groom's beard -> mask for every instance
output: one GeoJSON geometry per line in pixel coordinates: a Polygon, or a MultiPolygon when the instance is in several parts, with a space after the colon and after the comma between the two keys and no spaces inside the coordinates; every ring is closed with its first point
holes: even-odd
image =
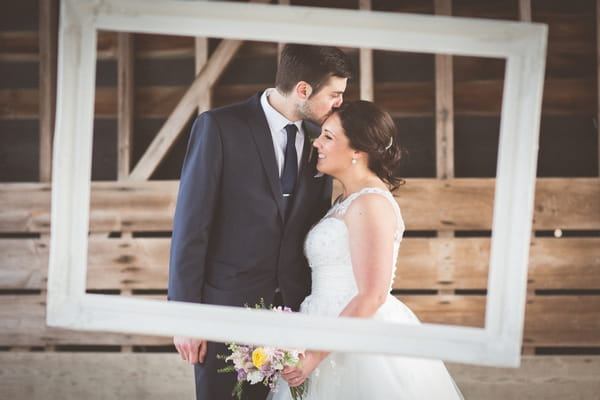
{"type": "Polygon", "coordinates": [[[321,127],[325,121],[328,117],[332,115],[335,110],[331,109],[324,115],[318,116],[310,107],[311,103],[309,99],[307,101],[301,104],[298,110],[298,114],[300,115],[302,120],[307,120],[316,124],[321,127]]]}

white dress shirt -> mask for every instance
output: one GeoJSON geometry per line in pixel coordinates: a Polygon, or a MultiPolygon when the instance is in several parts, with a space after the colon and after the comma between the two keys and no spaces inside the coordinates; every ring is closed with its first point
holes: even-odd
{"type": "Polygon", "coordinates": [[[276,89],[270,88],[265,90],[261,96],[260,101],[266,117],[270,130],[274,147],[275,156],[278,167],[279,177],[282,176],[285,158],[285,151],[287,144],[287,134],[285,128],[286,125],[293,124],[297,126],[298,130],[296,137],[296,145],[298,165],[298,172],[301,164],[305,133],[304,133],[301,120],[294,122],[290,121],[281,114],[270,105],[268,99],[269,94],[276,89]]]}

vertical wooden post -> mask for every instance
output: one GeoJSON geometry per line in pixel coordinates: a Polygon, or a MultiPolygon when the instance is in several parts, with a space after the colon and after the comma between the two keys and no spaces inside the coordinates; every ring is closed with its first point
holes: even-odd
{"type": "MultiPolygon", "coordinates": [[[[277,61],[278,65],[279,64],[281,56],[281,53],[285,44],[280,42],[278,44],[277,61]]],[[[283,5],[288,6],[291,4],[290,0],[278,0],[279,5],[283,5]]]]}
{"type": "MultiPolygon", "coordinates": [[[[135,112],[134,104],[135,94],[135,59],[134,38],[132,33],[118,33],[118,51],[117,55],[118,61],[118,180],[127,180],[131,169],[131,156],[133,132],[133,124],[135,112]]],[[[132,296],[132,290],[128,287],[122,287],[120,293],[123,296],[132,296]]],[[[121,352],[133,352],[133,345],[121,345],[121,352]]],[[[126,238],[131,239],[132,232],[121,232],[122,238],[126,238]]],[[[110,235],[105,233],[100,233],[99,237],[107,237],[110,235]]]]}
{"type": "MultiPolygon", "coordinates": [[[[52,148],[54,127],[55,123],[56,99],[57,59],[58,27],[58,21],[59,5],[57,0],[39,0],[39,108],[39,181],[44,182],[50,182],[52,173],[52,148]]],[[[40,239],[49,243],[49,234],[43,233],[40,239]]],[[[10,351],[29,350],[29,348],[13,347],[10,351]]],[[[47,292],[44,285],[39,293],[43,298],[47,292]]],[[[45,351],[54,351],[56,346],[45,346],[45,351]]]]}
{"type": "Polygon", "coordinates": [[[58,21],[58,0],[39,0],[39,122],[39,181],[48,183],[51,179],[52,145],[55,118],[56,102],[56,83],[57,61],[58,21]]]}
{"type": "MultiPolygon", "coordinates": [[[[373,60],[372,49],[368,48],[360,48],[359,58],[360,70],[360,99],[364,100],[373,101],[374,99],[374,91],[373,60]]],[[[371,0],[359,0],[359,10],[371,10],[372,7],[371,0]]]]}
{"type": "MultiPolygon", "coordinates": [[[[454,121],[453,98],[453,69],[452,56],[444,54],[435,54],[435,61],[436,101],[436,173],[438,178],[445,179],[454,177],[454,161],[453,157],[454,143],[454,121]]],[[[435,13],[438,15],[451,15],[451,0],[435,0],[435,13]]]]}
{"type": "Polygon", "coordinates": [[[134,110],[134,69],[135,57],[133,41],[133,34],[129,33],[118,33],[118,48],[117,52],[118,66],[118,159],[117,175],[118,180],[124,180],[128,178],[131,166],[131,153],[133,132],[134,110]]]}
{"type": "Polygon", "coordinates": [[[519,20],[523,22],[531,22],[532,20],[531,0],[519,0],[519,20]]]}
{"type": "MultiPolygon", "coordinates": [[[[519,20],[523,22],[531,22],[532,20],[531,0],[519,0],[519,20]]],[[[522,345],[522,354],[527,355],[535,355],[535,346],[527,345],[522,345]]],[[[527,290],[527,297],[529,298],[535,295],[535,290],[528,287],[527,290]]],[[[531,241],[533,242],[535,239],[535,232],[532,228],[531,235],[531,241]]]]}
{"type": "Polygon", "coordinates": [[[597,121],[596,125],[597,133],[597,139],[598,161],[598,176],[600,176],[600,0],[597,0],[596,5],[596,16],[597,38],[597,46],[596,50],[597,56],[597,108],[597,121]]]}
{"type": "MultiPolygon", "coordinates": [[[[436,110],[435,114],[436,122],[436,175],[438,179],[448,179],[454,177],[454,120],[453,97],[453,64],[451,55],[443,54],[435,54],[436,110]]],[[[452,282],[454,278],[454,263],[442,257],[438,270],[438,282],[452,282]]],[[[435,0],[435,15],[451,15],[451,0],[435,0]]],[[[442,248],[450,251],[451,243],[454,237],[454,231],[438,231],[438,238],[444,241],[442,248]]],[[[454,295],[454,290],[440,290],[439,295],[454,295]]]]}
{"type": "MultiPolygon", "coordinates": [[[[195,72],[196,76],[200,73],[206,64],[208,60],[209,47],[208,38],[204,37],[195,37],[195,72]]],[[[198,114],[208,110],[211,108],[211,97],[212,89],[208,88],[206,92],[200,94],[198,104],[198,114]]]]}

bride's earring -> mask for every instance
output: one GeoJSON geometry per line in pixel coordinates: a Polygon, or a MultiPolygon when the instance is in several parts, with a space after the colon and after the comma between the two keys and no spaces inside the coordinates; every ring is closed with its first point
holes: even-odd
{"type": "Polygon", "coordinates": [[[357,164],[357,159],[353,158],[351,162],[353,165],[357,164]]]}

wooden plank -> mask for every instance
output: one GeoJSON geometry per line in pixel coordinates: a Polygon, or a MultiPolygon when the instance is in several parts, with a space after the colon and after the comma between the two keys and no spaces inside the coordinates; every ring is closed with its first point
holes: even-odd
{"type": "Polygon", "coordinates": [[[453,76],[452,55],[446,55],[436,54],[435,58],[436,72],[436,165],[437,177],[443,179],[454,177],[454,110],[453,99],[454,95],[453,86],[453,76]]]}
{"type": "Polygon", "coordinates": [[[16,290],[23,289],[29,289],[38,290],[46,287],[49,241],[40,239],[0,239],[0,289],[16,290]]]}
{"type": "Polygon", "coordinates": [[[590,180],[583,178],[570,178],[561,182],[557,179],[538,179],[536,185],[536,198],[534,204],[534,229],[552,229],[570,226],[562,229],[588,229],[597,230],[599,226],[600,214],[600,180],[594,177],[590,180]],[[579,220],[573,225],[569,225],[568,218],[579,220]]]}
{"type": "MultiPolygon", "coordinates": [[[[194,56],[194,38],[190,37],[170,35],[149,34],[135,33],[135,37],[136,47],[135,52],[136,58],[145,59],[189,58],[194,56]]],[[[97,53],[98,59],[105,60],[117,59],[118,55],[118,33],[110,31],[98,31],[98,38],[97,53]]]]}
{"type": "Polygon", "coordinates": [[[39,125],[39,179],[42,183],[51,181],[52,161],[52,146],[55,114],[56,110],[56,88],[58,29],[58,2],[55,0],[39,0],[39,86],[40,90],[39,125]]]}
{"type": "Polygon", "coordinates": [[[0,118],[5,119],[30,119],[39,117],[39,106],[40,94],[39,89],[0,89],[0,118]]]}
{"type": "MultiPolygon", "coordinates": [[[[281,57],[281,53],[285,44],[286,43],[279,42],[277,46],[277,64],[279,64],[281,57]]],[[[278,0],[278,4],[281,5],[287,6],[291,5],[291,1],[289,0],[278,0]]]]}
{"type": "MultiPolygon", "coordinates": [[[[48,327],[45,322],[46,314],[46,297],[38,295],[1,295],[0,300],[0,346],[36,346],[59,345],[166,345],[172,344],[172,339],[168,337],[161,337],[141,335],[119,334],[103,332],[79,331],[48,327]]],[[[161,298],[166,300],[166,296],[150,296],[155,299],[161,298]]]]}
{"type": "Polygon", "coordinates": [[[0,31],[0,62],[34,62],[39,61],[39,50],[38,31],[18,30],[20,31],[0,31]]]}
{"type": "MultiPolygon", "coordinates": [[[[196,37],[195,40],[195,72],[197,76],[206,65],[208,60],[209,50],[209,45],[208,38],[202,37],[196,37]]],[[[212,88],[211,88],[200,94],[198,104],[198,114],[199,114],[208,110],[211,109],[212,88]]]]}
{"type": "MultiPolygon", "coordinates": [[[[174,181],[162,182],[156,181],[139,183],[97,182],[92,183],[90,226],[90,231],[95,232],[160,230],[159,231],[171,230],[177,190],[178,182],[174,181]]],[[[4,207],[0,214],[0,232],[48,232],[50,225],[50,184],[0,184],[0,204],[4,207]]]]}
{"type": "Polygon", "coordinates": [[[129,176],[130,180],[140,181],[148,179],[169,151],[181,133],[181,131],[190,118],[198,103],[200,94],[211,89],[233,57],[243,42],[239,40],[223,40],[218,47],[205,67],[192,84],[173,111],[129,176]]]}
{"type": "MultiPolygon", "coordinates": [[[[49,399],[76,400],[82,399],[95,400],[119,398],[134,400],[161,400],[167,398],[185,399],[193,397],[194,389],[193,369],[175,354],[129,353],[19,353],[0,353],[0,385],[7,398],[35,400],[49,399]]],[[[574,400],[593,399],[600,390],[600,356],[524,356],[520,368],[495,368],[451,363],[447,363],[448,369],[466,398],[471,399],[502,400],[508,399],[531,400],[574,400]]]]}
{"type": "Polygon", "coordinates": [[[531,8],[531,0],[519,0],[518,4],[519,10],[519,20],[525,22],[530,22],[532,21],[531,8]]]}
{"type": "Polygon", "coordinates": [[[193,368],[176,354],[112,353],[64,353],[21,353],[0,353],[0,385],[3,398],[17,400],[35,400],[50,399],[73,400],[85,399],[89,400],[112,399],[147,400],[180,399],[190,399],[194,397],[194,385],[193,368]]]}
{"type": "MultiPolygon", "coordinates": [[[[374,101],[374,84],[373,61],[373,54],[372,49],[364,48],[359,48],[359,55],[360,85],[360,99],[370,101],[374,101]]],[[[359,10],[372,10],[372,0],[359,0],[359,10]]]]}
{"type": "MultiPolygon", "coordinates": [[[[600,345],[600,296],[528,296],[526,310],[523,343],[530,346],[556,346],[591,347],[600,345]]],[[[397,296],[408,305],[423,322],[483,327],[484,322],[485,304],[485,296],[468,296],[447,295],[443,296],[397,296]]]]}
{"type": "Polygon", "coordinates": [[[168,286],[168,274],[170,239],[166,238],[106,239],[90,241],[88,263],[87,285],[88,289],[108,289],[112,288],[131,289],[159,289],[166,290],[168,286]]]}
{"type": "Polygon", "coordinates": [[[124,180],[128,177],[130,172],[132,146],[134,115],[134,84],[135,80],[134,69],[135,60],[134,51],[134,37],[132,33],[120,32],[118,36],[118,130],[117,134],[118,138],[118,150],[117,173],[118,180],[124,180]]]}
{"type": "Polygon", "coordinates": [[[540,296],[528,297],[526,306],[525,325],[523,343],[533,346],[547,346],[598,347],[600,343],[600,296],[589,295],[591,296],[540,296]]]}
{"type": "Polygon", "coordinates": [[[523,356],[520,368],[498,368],[449,363],[446,364],[466,399],[502,400],[507,399],[532,400],[576,400],[595,399],[600,391],[600,356],[523,356]]]}
{"type": "MultiPolygon", "coordinates": [[[[483,289],[487,288],[487,280],[490,240],[485,238],[405,238],[401,246],[393,288],[400,290],[432,289],[436,290],[483,289]]],[[[88,254],[87,289],[167,289],[170,238],[120,238],[90,237],[88,254]]],[[[569,290],[586,289],[600,289],[600,238],[536,238],[532,240],[529,262],[528,289],[532,291],[539,289],[569,290]]],[[[45,287],[46,270],[48,262],[48,239],[0,239],[0,289],[41,289],[45,287]]]]}
{"type": "MultiPolygon", "coordinates": [[[[490,241],[486,238],[425,239],[415,238],[408,238],[403,241],[400,251],[394,285],[394,289],[485,289],[487,285],[487,275],[489,264],[489,255],[490,241]],[[445,273],[446,269],[452,271],[451,276],[445,273]]],[[[529,262],[528,289],[600,289],[600,238],[534,238],[531,245],[529,262]]]]}
{"type": "Polygon", "coordinates": [[[416,315],[422,322],[431,323],[448,324],[483,328],[485,320],[485,296],[460,296],[452,294],[445,295],[401,295],[395,296],[400,300],[406,304],[416,315]]]}
{"type": "Polygon", "coordinates": [[[596,87],[598,101],[597,101],[596,124],[597,139],[598,149],[598,174],[600,177],[600,0],[597,0],[596,3],[596,46],[597,44],[596,53],[596,58],[597,80],[597,89],[596,87]]]}
{"type": "Polygon", "coordinates": [[[373,65],[373,54],[371,49],[361,48],[360,51],[359,61],[360,65],[360,99],[363,100],[374,101],[374,88],[373,65]]]}
{"type": "MultiPolygon", "coordinates": [[[[0,346],[32,346],[85,344],[90,345],[168,345],[171,338],[66,330],[47,327],[45,323],[45,296],[35,295],[2,295],[0,299],[0,346]]],[[[600,295],[582,296],[564,295],[566,296],[529,296],[527,302],[523,343],[532,346],[581,346],[585,347],[600,346],[600,295]]],[[[485,308],[485,296],[439,295],[404,295],[398,297],[408,305],[423,322],[483,327],[485,308]]],[[[165,298],[165,296],[145,296],[153,298],[165,298]]]]}
{"type": "MultiPolygon", "coordinates": [[[[454,178],[454,107],[453,100],[454,96],[453,79],[453,60],[452,55],[444,54],[435,54],[435,87],[436,109],[435,115],[436,125],[436,150],[435,154],[436,160],[436,177],[440,179],[454,178]]],[[[441,262],[438,269],[437,274],[439,282],[450,282],[455,274],[453,263],[441,262]]],[[[434,7],[436,15],[444,15],[448,16],[452,14],[452,0],[434,0],[434,7]]],[[[451,240],[454,235],[454,231],[440,231],[437,236],[442,240],[451,240]]],[[[451,288],[447,286],[441,289],[442,294],[452,294],[451,288]]],[[[437,253],[441,259],[449,256],[446,251],[437,253]]],[[[440,250],[448,250],[449,246],[440,246],[440,250]]]]}
{"type": "MultiPolygon", "coordinates": [[[[0,353],[0,385],[7,398],[18,400],[36,400],[49,399],[78,400],[84,398],[88,400],[121,399],[140,400],[185,399],[193,397],[194,389],[193,369],[175,354],[132,353],[36,353],[18,352],[14,353],[0,353]]],[[[450,363],[446,365],[466,399],[504,400],[508,399],[531,400],[575,400],[594,399],[600,389],[600,356],[524,356],[520,368],[496,368],[450,363]]]]}
{"type": "MultiPolygon", "coordinates": [[[[489,230],[491,225],[494,179],[452,179],[444,180],[411,178],[397,191],[396,195],[408,230],[489,230]]],[[[178,181],[152,181],[148,182],[92,182],[90,230],[98,232],[123,231],[171,231],[178,181]]],[[[569,229],[596,230],[600,228],[600,178],[538,178],[536,185],[536,195],[534,213],[534,229],[539,230],[569,229]]],[[[50,185],[39,183],[0,183],[0,232],[49,232],[50,185]]]]}
{"type": "MultiPolygon", "coordinates": [[[[596,115],[596,77],[547,79],[545,83],[543,109],[544,115],[596,115]]],[[[375,82],[374,93],[378,104],[396,117],[431,116],[435,106],[435,90],[433,82],[375,82]]],[[[500,116],[503,82],[495,80],[480,80],[478,81],[458,81],[454,83],[455,98],[454,107],[455,115],[500,116]]],[[[181,86],[149,86],[135,88],[135,102],[136,116],[146,118],[166,118],[169,114],[169,110],[175,108],[188,88],[181,86]]],[[[29,119],[38,117],[39,91],[35,89],[0,89],[0,119],[29,119]]],[[[265,88],[269,83],[262,84],[246,84],[216,85],[213,91],[213,106],[216,107],[245,100],[256,92],[265,88]]],[[[98,87],[95,96],[95,117],[110,118],[117,118],[117,88],[98,87]]],[[[344,97],[349,100],[359,99],[359,87],[350,84],[344,97]]]]}
{"type": "MultiPolygon", "coordinates": [[[[426,180],[408,179],[406,184],[399,189],[396,194],[407,228],[417,230],[427,229],[440,230],[472,230],[491,229],[494,183],[494,179],[469,179],[431,180],[425,185],[426,180]]],[[[597,229],[600,221],[600,202],[596,201],[600,196],[600,181],[595,178],[574,178],[563,180],[552,178],[542,178],[537,180],[534,214],[534,229],[553,229],[563,226],[570,226],[564,229],[597,229]]]]}

